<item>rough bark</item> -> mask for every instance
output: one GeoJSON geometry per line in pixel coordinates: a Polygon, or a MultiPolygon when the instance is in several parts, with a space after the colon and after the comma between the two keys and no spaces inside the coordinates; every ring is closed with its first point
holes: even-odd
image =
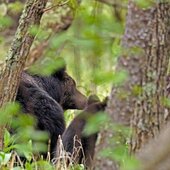
{"type": "Polygon", "coordinates": [[[133,130],[131,146],[131,151],[135,152],[139,149],[146,143],[147,143],[149,139],[155,137],[160,131],[167,121],[169,117],[168,109],[166,108],[165,101],[168,97],[167,88],[167,81],[168,65],[170,54],[170,41],[169,43],[170,37],[169,33],[170,31],[170,4],[166,3],[162,3],[157,5],[157,6],[151,13],[152,19],[149,24],[150,29],[149,40],[146,44],[144,60],[142,68],[142,74],[140,86],[142,87],[142,91],[138,100],[135,107],[135,112],[132,119],[132,126],[133,130]]]}
{"type": "MultiPolygon", "coordinates": [[[[48,0],[27,0],[26,4],[19,22],[19,25],[16,32],[15,37],[11,45],[11,47],[7,55],[4,66],[0,73],[0,106],[2,107],[5,103],[13,101],[15,98],[19,81],[20,75],[22,71],[28,54],[31,46],[34,39],[34,35],[31,35],[29,31],[30,28],[35,25],[39,25],[43,13],[43,9],[45,8],[47,1],[48,0]]],[[[4,148],[3,147],[3,133],[4,127],[0,127],[0,149],[4,148]]]]}
{"type": "MultiPolygon", "coordinates": [[[[169,44],[168,40],[170,39],[169,34],[170,29],[169,16],[169,11],[170,7],[168,3],[163,3],[159,4],[155,7],[144,10],[137,7],[134,3],[130,2],[128,6],[128,10],[125,33],[122,42],[123,46],[126,48],[127,54],[118,58],[117,72],[123,69],[127,71],[128,77],[126,81],[120,86],[113,86],[111,93],[109,102],[106,110],[111,118],[111,124],[115,122],[122,125],[130,125],[132,115],[133,134],[131,144],[131,151],[135,151],[141,147],[141,145],[148,141],[149,138],[155,136],[167,118],[167,111],[162,101],[167,97],[166,85],[166,77],[168,69],[169,55],[169,44]]],[[[109,148],[114,148],[115,146],[113,139],[116,133],[112,128],[107,128],[101,132],[101,139],[96,150],[96,155],[98,155],[102,149],[109,148]]],[[[96,163],[97,169],[101,169],[114,170],[119,168],[114,161],[108,158],[104,159],[98,156],[96,163]]]]}

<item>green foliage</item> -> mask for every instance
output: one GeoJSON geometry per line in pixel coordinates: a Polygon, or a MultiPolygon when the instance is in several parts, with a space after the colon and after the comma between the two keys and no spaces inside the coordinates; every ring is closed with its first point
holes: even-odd
{"type": "Polygon", "coordinates": [[[103,128],[105,124],[107,124],[109,119],[106,113],[100,112],[96,114],[89,117],[85,128],[83,133],[88,136],[88,135],[93,134],[99,131],[99,129],[100,131],[102,126],[103,128]]]}
{"type": "Polygon", "coordinates": [[[20,108],[18,103],[9,103],[9,104],[0,109],[0,115],[1,125],[8,124],[13,129],[11,130],[16,132],[14,134],[10,134],[7,130],[5,130],[4,137],[4,148],[0,155],[0,167],[3,166],[7,166],[8,161],[10,161],[12,153],[12,150],[15,150],[19,155],[23,155],[27,158],[28,162],[32,160],[33,154],[48,150],[47,149],[46,142],[48,138],[48,136],[45,132],[39,131],[38,131],[33,128],[35,123],[34,118],[25,114],[21,114],[20,112],[20,108]]]}
{"type": "Polygon", "coordinates": [[[155,2],[155,0],[146,0],[148,1],[144,0],[135,0],[135,1],[138,5],[139,6],[142,8],[147,8],[151,7],[151,4],[152,6],[155,2]]]}
{"type": "Polygon", "coordinates": [[[41,160],[39,161],[38,161],[30,165],[28,162],[26,166],[27,170],[30,170],[38,168],[37,167],[41,170],[54,170],[54,168],[50,163],[50,162],[45,161],[41,160]]]}
{"type": "Polygon", "coordinates": [[[80,164],[72,166],[69,170],[85,170],[84,165],[83,164],[80,164]]]}
{"type": "MultiPolygon", "coordinates": [[[[44,75],[48,75],[54,72],[58,68],[62,67],[64,63],[60,58],[64,58],[66,62],[68,72],[75,78],[79,89],[87,96],[94,92],[102,99],[109,95],[111,88],[113,84],[118,86],[125,82],[129,74],[124,70],[115,71],[116,63],[119,57],[120,56],[129,52],[123,50],[121,46],[121,40],[125,25],[124,21],[126,13],[126,9],[117,9],[121,19],[116,16],[114,12],[113,6],[105,5],[99,2],[90,0],[83,0],[79,7],[76,0],[52,0],[48,2],[48,7],[56,7],[44,13],[40,29],[36,26],[31,26],[29,33],[36,36],[33,47],[40,44],[45,40],[49,40],[49,46],[43,51],[43,55],[30,69],[31,72],[44,75]],[[68,9],[67,7],[71,8],[72,12],[68,14],[71,16],[73,12],[75,18],[71,26],[68,30],[58,34],[54,34],[54,30],[59,26],[55,23],[64,23],[66,16],[68,9]],[[68,4],[60,7],[58,5],[63,3],[68,4]]],[[[10,124],[11,127],[15,129],[15,134],[10,134],[6,129],[4,136],[4,150],[0,154],[0,168],[9,169],[9,163],[13,152],[10,150],[14,150],[18,155],[24,155],[27,159],[27,161],[24,168],[20,164],[12,169],[16,170],[25,169],[28,170],[37,169],[44,170],[48,169],[50,170],[55,169],[49,161],[41,160],[42,159],[30,161],[41,151],[46,149],[45,141],[48,137],[48,135],[34,129],[36,123],[35,119],[27,114],[22,114],[17,103],[13,103],[6,106],[0,110],[0,125],[5,124],[10,124]]],[[[116,159],[120,164],[122,170],[133,170],[139,165],[135,158],[129,156],[128,151],[127,143],[130,131],[126,128],[116,125],[110,127],[108,123],[110,120],[106,113],[99,113],[89,118],[84,133],[87,135],[94,133],[104,127],[110,128],[115,132],[115,136],[111,141],[115,147],[111,148],[105,148],[100,155],[112,159],[116,159]]],[[[11,26],[13,26],[13,23],[7,12],[12,13],[12,18],[16,12],[18,13],[23,8],[23,4],[17,1],[8,5],[4,4],[0,4],[0,30],[5,30],[11,26]]],[[[0,56],[6,52],[11,40],[7,33],[4,37],[0,36],[0,56]]],[[[66,122],[68,125],[75,115],[79,114],[79,111],[67,111],[65,114],[66,122]]],[[[150,1],[138,0],[140,6],[147,7],[150,1]]],[[[80,170],[84,169],[84,166],[80,165],[75,165],[69,169],[80,170]]],[[[142,93],[140,87],[134,87],[134,94],[142,93]]],[[[122,4],[126,6],[127,4],[127,0],[122,0],[118,6],[122,4]]],[[[136,53],[137,49],[133,51],[136,53]]]]}
{"type": "Polygon", "coordinates": [[[120,163],[120,170],[134,170],[138,169],[140,165],[138,160],[134,157],[133,156],[129,156],[128,152],[127,147],[122,145],[123,146],[117,146],[113,148],[115,149],[111,148],[107,148],[102,151],[101,154],[102,157],[106,157],[117,161],[120,163]]]}
{"type": "Polygon", "coordinates": [[[0,16],[0,29],[6,29],[4,28],[8,27],[12,25],[12,21],[10,17],[4,16],[0,16]]]}
{"type": "Polygon", "coordinates": [[[61,59],[56,57],[50,57],[52,58],[48,57],[50,58],[45,58],[41,60],[41,65],[37,64],[39,65],[34,64],[36,65],[31,66],[30,70],[32,73],[36,73],[39,74],[44,75],[46,76],[51,74],[58,69],[62,68],[65,64],[64,60],[61,59]],[[45,68],[47,69],[44,69],[45,68]]]}
{"type": "Polygon", "coordinates": [[[10,159],[11,155],[11,153],[0,152],[0,165],[3,165],[7,164],[10,159]]]}
{"type": "Polygon", "coordinates": [[[14,12],[14,14],[22,11],[23,7],[23,3],[18,1],[16,1],[16,2],[8,4],[8,10],[10,10],[13,14],[14,12]]]}
{"type": "Polygon", "coordinates": [[[113,73],[113,71],[107,72],[100,71],[93,73],[95,74],[94,83],[99,84],[107,83],[111,83],[116,85],[120,85],[121,84],[126,80],[127,76],[127,72],[122,70],[122,71],[117,72],[113,73]]]}
{"type": "Polygon", "coordinates": [[[129,155],[129,151],[127,141],[129,141],[130,133],[130,132],[129,128],[125,127],[121,125],[116,124],[112,124],[111,128],[110,125],[108,128],[114,131],[113,136],[113,137],[108,139],[111,144],[112,147],[108,147],[101,151],[99,155],[103,157],[103,159],[107,158],[109,159],[118,161],[118,162],[120,166],[120,170],[134,170],[139,169],[140,165],[139,161],[133,156],[131,155],[129,155]]]}
{"type": "Polygon", "coordinates": [[[29,32],[31,35],[36,36],[37,41],[42,41],[46,39],[47,37],[48,39],[49,33],[49,32],[40,28],[36,25],[34,25],[30,27],[29,32]]]}
{"type": "Polygon", "coordinates": [[[0,125],[9,123],[10,119],[11,121],[12,116],[16,115],[17,114],[20,107],[19,106],[17,103],[9,103],[7,104],[1,108],[0,109],[0,114],[1,118],[0,121],[0,125]]]}
{"type": "Polygon", "coordinates": [[[170,108],[170,99],[168,98],[163,98],[161,102],[162,102],[162,105],[168,108],[170,108]]]}
{"type": "Polygon", "coordinates": [[[16,146],[14,142],[15,140],[15,136],[11,136],[11,135],[5,128],[4,139],[4,152],[7,153],[11,151],[13,148],[14,150],[16,146]]]}
{"type": "Polygon", "coordinates": [[[69,6],[74,10],[76,10],[78,7],[78,1],[76,0],[69,0],[68,3],[69,6]]]}

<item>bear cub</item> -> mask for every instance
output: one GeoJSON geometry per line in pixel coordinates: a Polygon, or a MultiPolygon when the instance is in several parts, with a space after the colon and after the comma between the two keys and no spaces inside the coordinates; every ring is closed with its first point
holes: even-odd
{"type": "Polygon", "coordinates": [[[75,162],[78,163],[84,163],[85,167],[89,169],[91,169],[93,164],[93,159],[96,141],[97,139],[98,132],[90,135],[84,135],[84,130],[85,126],[87,123],[88,118],[101,111],[104,111],[107,104],[107,98],[102,102],[100,102],[99,98],[95,95],[91,95],[88,100],[88,102],[86,108],[83,110],[84,111],[77,116],[76,116],[65,131],[62,136],[62,140],[65,151],[74,155],[73,156],[75,159],[74,152],[74,147],[77,148],[81,146],[83,150],[84,151],[81,150],[77,153],[76,151],[76,158],[75,162]],[[79,142],[75,141],[75,137],[77,141],[79,142]]]}

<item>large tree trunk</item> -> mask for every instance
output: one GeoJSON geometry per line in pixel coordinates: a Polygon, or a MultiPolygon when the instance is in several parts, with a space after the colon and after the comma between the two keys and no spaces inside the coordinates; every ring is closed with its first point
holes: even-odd
{"type": "MultiPolygon", "coordinates": [[[[132,52],[120,57],[118,61],[117,71],[124,69],[128,72],[128,78],[123,85],[117,87],[113,86],[108,106],[107,111],[112,120],[111,119],[111,124],[114,122],[125,125],[132,125],[133,133],[131,143],[131,151],[134,152],[147,142],[150,138],[154,137],[164,124],[168,116],[166,108],[163,104],[167,96],[167,90],[166,77],[168,69],[169,55],[170,45],[168,41],[170,40],[169,34],[170,28],[170,5],[166,3],[157,4],[156,7],[145,10],[143,10],[134,5],[134,3],[130,2],[128,8],[128,12],[125,33],[122,42],[123,46],[128,50],[132,52]]],[[[115,144],[113,143],[113,139],[116,133],[112,128],[106,128],[101,134],[101,140],[96,150],[96,156],[103,149],[110,148],[114,151],[115,144]]],[[[96,165],[97,169],[102,169],[113,170],[118,168],[113,160],[109,158],[105,159],[99,157],[96,165]]]]}
{"type": "MultiPolygon", "coordinates": [[[[2,107],[5,103],[9,102],[14,101],[16,94],[18,86],[20,75],[23,69],[26,60],[35,35],[33,35],[29,32],[31,27],[35,26],[40,24],[40,20],[42,16],[43,12],[43,10],[46,6],[47,0],[27,0],[26,4],[19,22],[19,25],[16,32],[15,37],[11,45],[11,47],[7,55],[5,63],[3,69],[1,70],[0,77],[0,107],[2,107]]],[[[4,148],[3,147],[3,135],[4,127],[0,127],[0,149],[4,148]]]]}
{"type": "Polygon", "coordinates": [[[170,54],[170,33],[169,35],[170,29],[170,4],[166,3],[162,3],[157,5],[155,9],[150,12],[152,19],[149,25],[150,29],[149,40],[146,44],[145,51],[145,55],[143,61],[142,72],[142,76],[140,81],[140,85],[142,89],[140,96],[136,102],[135,108],[135,112],[132,119],[132,126],[133,130],[131,146],[131,151],[135,152],[139,149],[146,143],[147,143],[150,138],[157,136],[169,117],[168,111],[166,107],[166,101],[168,96],[167,89],[167,80],[168,66],[170,54]]]}

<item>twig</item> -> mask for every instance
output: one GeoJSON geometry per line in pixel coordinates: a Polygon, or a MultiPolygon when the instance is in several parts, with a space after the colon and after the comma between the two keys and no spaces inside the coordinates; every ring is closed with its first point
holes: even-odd
{"type": "Polygon", "coordinates": [[[12,154],[12,159],[11,159],[9,167],[10,169],[11,170],[14,168],[14,164],[16,157],[16,153],[14,151],[12,154]]]}
{"type": "Polygon", "coordinates": [[[60,7],[65,5],[70,1],[68,0],[60,4],[57,4],[53,6],[47,8],[43,10],[43,14],[44,13],[56,7],[60,7]]]}
{"type": "Polygon", "coordinates": [[[24,169],[24,166],[18,154],[16,154],[16,157],[22,169],[23,167],[24,169]]]}

